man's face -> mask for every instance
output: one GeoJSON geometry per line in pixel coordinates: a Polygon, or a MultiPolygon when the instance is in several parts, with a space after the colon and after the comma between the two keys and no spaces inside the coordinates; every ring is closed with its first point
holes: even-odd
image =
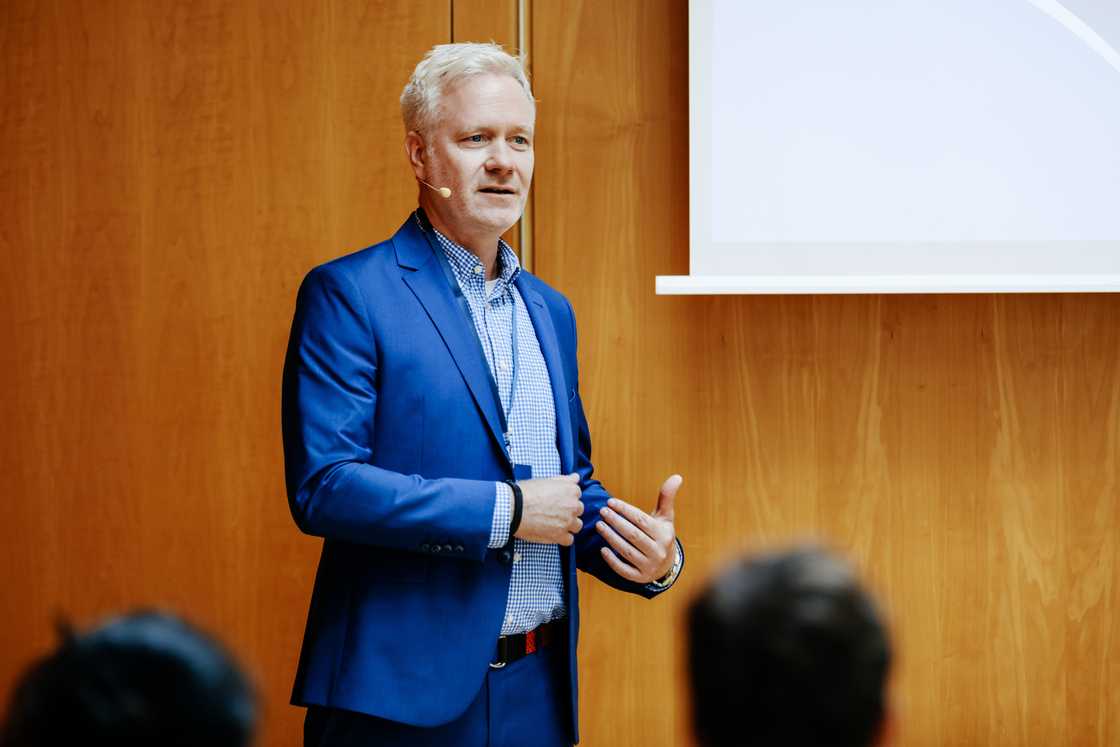
{"type": "Polygon", "coordinates": [[[449,200],[435,195],[427,202],[451,232],[463,237],[504,232],[521,217],[527,197],[534,169],[533,129],[535,121],[534,107],[517,81],[508,75],[484,74],[466,78],[444,92],[434,126],[423,136],[428,146],[419,176],[437,187],[446,186],[453,191],[449,200]]]}

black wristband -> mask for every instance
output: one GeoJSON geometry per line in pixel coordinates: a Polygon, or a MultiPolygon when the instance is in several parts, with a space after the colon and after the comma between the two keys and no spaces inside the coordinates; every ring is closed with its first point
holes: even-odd
{"type": "Polygon", "coordinates": [[[513,492],[514,499],[514,503],[512,516],[509,533],[510,540],[512,540],[521,523],[523,508],[523,494],[519,485],[514,480],[505,480],[506,484],[510,486],[513,492]]]}

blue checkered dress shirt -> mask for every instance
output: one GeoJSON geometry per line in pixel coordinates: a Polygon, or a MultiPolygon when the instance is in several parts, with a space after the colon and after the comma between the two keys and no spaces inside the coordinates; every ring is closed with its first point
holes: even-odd
{"type": "MultiPolygon", "coordinates": [[[[499,277],[487,286],[485,270],[477,256],[433,229],[469,306],[476,331],[487,362],[496,383],[504,412],[508,413],[510,453],[514,463],[531,465],[533,479],[559,476],[560,460],[556,442],[555,408],[548,371],[526,305],[513,282],[521,270],[517,256],[504,241],[499,240],[499,277]],[[510,410],[512,379],[512,326],[516,314],[518,354],[517,387],[510,410]]],[[[561,561],[557,545],[530,543],[515,537],[511,583],[501,635],[521,633],[565,615],[561,561]]],[[[497,483],[489,547],[502,547],[508,543],[511,519],[511,488],[503,483],[497,483]]]]}

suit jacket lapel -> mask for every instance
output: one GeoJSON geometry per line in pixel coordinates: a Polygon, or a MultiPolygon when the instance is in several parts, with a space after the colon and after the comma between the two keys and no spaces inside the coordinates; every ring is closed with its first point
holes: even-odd
{"type": "Polygon", "coordinates": [[[464,314],[439,261],[421,230],[411,216],[393,238],[399,265],[410,271],[403,273],[403,279],[423,307],[442,338],[466,383],[498,446],[507,456],[499,412],[490,374],[474,328],[464,314]]]}
{"type": "Polygon", "coordinates": [[[562,472],[567,473],[574,468],[574,451],[571,420],[566,383],[559,344],[551,316],[541,295],[526,283],[524,274],[519,274],[515,283],[524,300],[538,340],[548,371],[554,400],[558,447],[562,472]]]}

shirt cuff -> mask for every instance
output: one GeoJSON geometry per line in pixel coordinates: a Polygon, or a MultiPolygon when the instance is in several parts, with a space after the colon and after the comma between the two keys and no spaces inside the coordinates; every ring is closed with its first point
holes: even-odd
{"type": "Polygon", "coordinates": [[[495,506],[492,519],[490,538],[488,548],[495,549],[503,547],[508,543],[510,526],[512,521],[512,505],[513,495],[511,486],[501,482],[496,482],[495,506]]]}
{"type": "Polygon", "coordinates": [[[675,557],[673,565],[668,574],[662,579],[646,584],[646,588],[652,591],[662,591],[667,589],[673,585],[679,576],[683,567],[684,557],[683,549],[679,539],[675,539],[675,557]]]}

